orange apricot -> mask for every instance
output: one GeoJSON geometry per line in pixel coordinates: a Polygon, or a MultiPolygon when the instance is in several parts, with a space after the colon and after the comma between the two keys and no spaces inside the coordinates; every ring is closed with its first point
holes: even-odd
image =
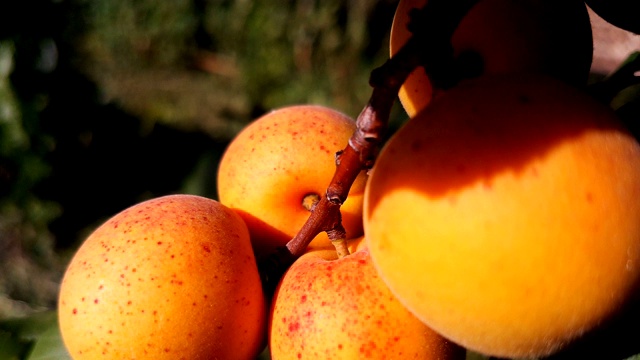
{"type": "Polygon", "coordinates": [[[352,240],[350,255],[337,259],[335,250],[318,250],[308,251],[293,264],[281,280],[273,299],[269,329],[270,348],[272,359],[420,359],[461,360],[465,358],[465,350],[443,338],[421,322],[399,303],[379,277],[371,262],[368,250],[363,246],[364,242],[361,238],[352,240]]]}
{"type": "Polygon", "coordinates": [[[266,338],[266,305],[246,226],[238,215],[215,200],[189,195],[172,195],[149,200],[133,206],[112,217],[90,235],[76,252],[67,269],[61,285],[58,308],[60,328],[64,343],[75,360],[87,359],[247,359],[256,357],[264,345],[266,338]]]}
{"type": "MultiPolygon", "coordinates": [[[[593,46],[590,19],[584,2],[580,0],[518,0],[480,0],[463,19],[453,35],[452,40],[454,55],[458,60],[462,76],[536,71],[551,75],[577,85],[584,85],[587,80],[592,60],[593,46]]],[[[408,114],[413,117],[430,102],[433,95],[431,83],[423,68],[419,66],[406,80],[399,93],[400,101],[408,114]]],[[[428,0],[400,0],[392,25],[390,43],[390,52],[392,56],[404,45],[411,35],[407,27],[410,9],[422,8],[428,0]]]]}
{"type": "Polygon", "coordinates": [[[629,298],[640,282],[640,156],[640,146],[610,109],[578,90],[552,78],[539,75],[488,76],[466,81],[440,96],[396,133],[384,147],[370,175],[365,196],[365,232],[372,259],[382,278],[402,303],[428,325],[451,340],[471,350],[499,357],[536,357],[551,354],[593,329],[617,311],[629,298]]]}
{"type": "MultiPolygon", "coordinates": [[[[222,203],[238,212],[248,225],[256,255],[260,256],[279,246],[283,246],[296,235],[308,218],[310,213],[305,204],[310,196],[323,197],[335,171],[335,153],[345,148],[356,127],[354,120],[340,112],[323,106],[309,105],[286,106],[266,114],[249,125],[236,136],[226,150],[218,168],[218,196],[222,203]]],[[[354,182],[347,200],[341,207],[343,222],[348,238],[362,236],[362,205],[366,176],[364,172],[354,182]]],[[[321,233],[315,239],[316,244],[323,242],[328,245],[329,241],[325,233],[321,233]]]]}

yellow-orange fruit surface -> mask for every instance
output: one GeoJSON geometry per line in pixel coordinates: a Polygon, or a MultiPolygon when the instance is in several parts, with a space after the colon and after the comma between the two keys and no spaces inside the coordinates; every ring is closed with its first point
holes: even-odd
{"type": "Polygon", "coordinates": [[[75,254],[64,276],[59,297],[59,321],[64,343],[75,360],[114,359],[249,359],[257,356],[265,342],[266,310],[261,285],[246,226],[238,215],[214,200],[188,195],[172,195],[149,200],[133,206],[112,217],[90,235],[75,254]]]}
{"type": "MultiPolygon", "coordinates": [[[[237,135],[226,150],[218,168],[218,194],[221,202],[239,213],[248,225],[256,255],[261,255],[278,246],[284,246],[300,229],[311,213],[303,205],[304,198],[311,193],[323,197],[336,169],[336,152],[344,149],[356,128],[355,120],[337,111],[323,106],[307,105],[296,105],[274,110],[257,119],[237,135]]],[[[341,207],[343,222],[348,238],[362,236],[362,204],[366,177],[364,171],[352,185],[347,201],[341,207]]],[[[318,244],[324,243],[331,246],[324,231],[313,240],[318,244]]]]}
{"type": "Polygon", "coordinates": [[[472,350],[500,357],[536,357],[553,353],[609,317],[627,300],[640,281],[640,146],[616,118],[611,110],[579,91],[553,79],[537,75],[506,75],[470,80],[442,95],[395,134],[381,152],[370,176],[365,198],[365,232],[372,258],[382,278],[399,300],[428,325],[450,339],[472,350]]]}
{"type": "Polygon", "coordinates": [[[273,299],[269,330],[271,356],[273,360],[297,359],[404,359],[461,360],[465,358],[465,350],[448,341],[425,325],[400,304],[381,280],[373,267],[369,253],[360,237],[350,245],[353,253],[337,260],[336,250],[309,250],[291,266],[281,281],[273,299]]]}
{"type": "MultiPolygon", "coordinates": [[[[478,74],[492,74],[534,71],[551,75],[577,85],[584,85],[587,81],[593,53],[593,45],[590,19],[584,2],[580,0],[480,0],[463,19],[453,35],[452,40],[454,56],[458,59],[461,77],[474,76],[478,74]]],[[[406,80],[399,93],[400,100],[408,115],[413,116],[429,103],[433,95],[432,85],[423,68],[419,66],[406,80]]],[[[404,45],[411,35],[407,27],[410,9],[423,8],[428,0],[400,0],[392,25],[390,43],[390,52],[392,56],[404,45]]]]}

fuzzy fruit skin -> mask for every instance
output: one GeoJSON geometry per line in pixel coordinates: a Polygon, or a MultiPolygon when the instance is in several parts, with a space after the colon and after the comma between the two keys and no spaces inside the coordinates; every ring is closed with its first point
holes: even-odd
{"type": "Polygon", "coordinates": [[[292,265],[281,281],[273,299],[269,331],[271,355],[273,360],[296,359],[422,359],[461,360],[465,358],[465,350],[448,341],[423,324],[401,305],[378,276],[373,266],[367,249],[361,246],[343,259],[337,259],[335,250],[316,250],[307,252],[292,265]]]}
{"type": "MultiPolygon", "coordinates": [[[[311,105],[296,105],[278,109],[264,115],[249,125],[235,137],[226,150],[218,168],[218,195],[222,203],[238,212],[248,225],[255,251],[257,256],[267,253],[274,247],[283,246],[299,231],[311,213],[301,205],[305,196],[312,193],[324,196],[335,171],[335,153],[345,148],[356,127],[354,120],[343,114],[327,107],[311,105]]],[[[348,238],[354,238],[362,235],[362,206],[366,176],[363,171],[352,186],[348,198],[341,207],[343,222],[348,238]]],[[[323,231],[314,241],[329,243],[327,236],[323,231]]]]}
{"type": "MultiPolygon", "coordinates": [[[[485,74],[493,74],[535,71],[551,75],[576,85],[584,85],[588,79],[593,53],[593,44],[590,19],[583,0],[480,0],[470,11],[453,34],[452,41],[455,56],[468,52],[476,53],[482,59],[480,73],[485,74]]],[[[400,100],[405,110],[412,117],[427,106],[434,94],[430,81],[423,68],[419,66],[406,80],[399,93],[400,100]]],[[[390,46],[390,54],[394,55],[406,42],[411,35],[407,27],[410,9],[423,7],[427,0],[401,0],[396,11],[391,31],[390,46]]]]}
{"type": "Polygon", "coordinates": [[[246,226],[238,215],[214,200],[190,195],[171,195],[142,202],[115,215],[92,233],[81,246],[70,263],[63,279],[59,300],[59,315],[60,327],[65,344],[74,359],[236,359],[255,358],[265,343],[266,306],[246,226]]]}
{"type": "Polygon", "coordinates": [[[579,91],[553,79],[535,75],[506,75],[470,80],[444,94],[397,132],[382,150],[370,175],[365,197],[365,231],[372,258],[380,275],[400,301],[426,323],[446,337],[472,350],[499,357],[515,358],[543,356],[552,353],[594,327],[617,310],[638,286],[640,276],[640,148],[636,140],[623,128],[610,110],[579,91]]]}

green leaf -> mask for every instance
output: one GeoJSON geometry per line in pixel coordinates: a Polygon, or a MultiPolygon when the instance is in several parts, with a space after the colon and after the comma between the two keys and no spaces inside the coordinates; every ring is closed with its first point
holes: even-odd
{"type": "Polygon", "coordinates": [[[0,330],[0,359],[7,360],[18,360],[22,359],[23,355],[27,352],[29,344],[22,341],[16,336],[9,332],[0,330]]]}
{"type": "Polygon", "coordinates": [[[58,325],[57,316],[57,312],[53,310],[24,317],[0,320],[0,359],[5,360],[72,360],[62,340],[58,325]]]}
{"type": "Polygon", "coordinates": [[[61,334],[57,325],[53,327],[51,327],[42,333],[36,342],[26,360],[72,360],[62,340],[61,334]]]}

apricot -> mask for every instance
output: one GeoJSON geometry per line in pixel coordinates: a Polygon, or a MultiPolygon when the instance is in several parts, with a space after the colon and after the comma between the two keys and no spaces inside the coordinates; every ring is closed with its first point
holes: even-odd
{"type": "Polygon", "coordinates": [[[368,251],[361,238],[350,246],[351,254],[338,260],[335,250],[315,250],[306,252],[289,269],[282,279],[273,299],[269,328],[270,348],[272,359],[426,359],[452,360],[465,358],[465,350],[448,341],[425,325],[401,305],[378,276],[372,264],[368,251]]]}
{"type": "MultiPolygon", "coordinates": [[[[306,221],[310,213],[304,203],[307,195],[323,197],[335,171],[335,153],[345,148],[356,127],[354,120],[340,112],[323,106],[309,105],[297,105],[284,107],[268,113],[253,122],[240,132],[228,146],[219,165],[217,182],[219,199],[222,203],[238,212],[248,225],[253,245],[257,256],[264,254],[276,247],[283,246],[294,237],[306,221]]],[[[348,238],[354,238],[362,235],[362,207],[366,175],[363,171],[352,185],[347,201],[341,207],[343,222],[348,238]]],[[[321,232],[314,240],[316,244],[330,244],[326,234],[321,232]]]]}
{"type": "MultiPolygon", "coordinates": [[[[463,19],[451,38],[455,56],[459,65],[461,77],[472,77],[483,74],[493,74],[535,71],[551,75],[576,85],[584,85],[588,79],[593,53],[593,45],[590,19],[584,2],[580,0],[480,0],[463,19]]],[[[406,80],[399,93],[399,98],[405,110],[410,116],[414,116],[430,102],[433,95],[432,85],[423,68],[419,66],[406,80]]],[[[392,25],[390,41],[390,52],[392,56],[405,44],[411,35],[407,27],[410,9],[422,8],[428,0],[401,0],[398,5],[392,25]]]]}
{"type": "Polygon", "coordinates": [[[397,132],[383,148],[370,175],[365,196],[365,232],[372,259],[381,277],[401,302],[419,318],[442,335],[467,348],[488,355],[513,358],[546,356],[556,351],[612,316],[629,298],[640,282],[640,156],[640,145],[620,123],[611,110],[580,91],[552,78],[534,74],[491,76],[466,81],[439,97],[397,132]]]}
{"type": "Polygon", "coordinates": [[[216,201],[192,195],[171,195],[142,202],[119,213],[100,226],[85,240],[72,259],[62,281],[59,298],[59,323],[64,342],[73,359],[244,359],[255,358],[264,345],[266,338],[266,306],[247,228],[239,216],[216,201]]]}

